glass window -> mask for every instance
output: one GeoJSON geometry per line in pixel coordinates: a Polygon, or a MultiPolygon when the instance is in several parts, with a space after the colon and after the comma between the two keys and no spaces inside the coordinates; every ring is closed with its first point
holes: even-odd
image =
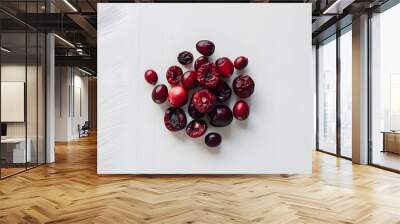
{"type": "Polygon", "coordinates": [[[352,34],[351,29],[349,31],[341,35],[340,40],[340,119],[341,123],[340,127],[341,141],[341,155],[347,157],[352,158],[352,34]]]}
{"type": "MultiPolygon", "coordinates": [[[[1,49],[0,66],[0,88],[1,92],[0,103],[1,142],[0,147],[0,179],[12,175],[34,167],[45,162],[45,57],[46,59],[45,46],[46,40],[44,34],[0,12],[0,17],[7,18],[8,23],[0,23],[0,45],[1,49]]],[[[42,13],[43,9],[44,1],[25,2],[1,2],[0,6],[10,9],[14,9],[15,13],[42,13]]]]}
{"type": "Polygon", "coordinates": [[[371,86],[371,103],[372,107],[371,116],[372,123],[371,127],[372,141],[372,163],[393,169],[400,170],[400,65],[399,61],[400,55],[400,32],[398,32],[398,26],[400,19],[400,5],[397,5],[392,8],[380,14],[374,15],[371,20],[372,30],[372,63],[371,86]]]}
{"type": "Polygon", "coordinates": [[[336,153],[336,38],[332,38],[332,40],[324,44],[319,46],[318,51],[318,119],[318,149],[325,151],[332,153],[336,153]]]}

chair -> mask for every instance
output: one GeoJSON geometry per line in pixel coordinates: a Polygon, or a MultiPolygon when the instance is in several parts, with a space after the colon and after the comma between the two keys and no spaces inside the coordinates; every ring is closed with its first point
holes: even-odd
{"type": "Polygon", "coordinates": [[[79,138],[83,137],[87,137],[89,135],[89,131],[90,127],[89,121],[85,121],[85,122],[80,128],[80,125],[78,125],[79,137],[79,138]]]}

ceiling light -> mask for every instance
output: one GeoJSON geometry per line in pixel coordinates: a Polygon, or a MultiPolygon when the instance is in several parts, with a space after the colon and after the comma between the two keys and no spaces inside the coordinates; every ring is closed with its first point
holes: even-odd
{"type": "Polygon", "coordinates": [[[67,4],[74,12],[78,12],[78,10],[67,0],[63,0],[65,4],[67,4]]]}
{"type": "Polygon", "coordinates": [[[1,49],[0,47],[1,51],[3,51],[7,53],[10,53],[12,51],[4,47],[1,47],[1,49]]]}
{"type": "Polygon", "coordinates": [[[75,48],[75,45],[65,39],[60,36],[56,34],[53,35],[63,42],[73,48],[75,48]]]}
{"type": "Polygon", "coordinates": [[[78,67],[78,70],[90,76],[94,75],[93,74],[85,70],[78,67]]]}
{"type": "Polygon", "coordinates": [[[336,8],[338,5],[342,0],[337,0],[326,9],[324,11],[322,14],[332,14],[331,10],[332,12],[332,8],[333,9],[335,9],[335,10],[334,10],[333,14],[337,13],[338,15],[337,11],[338,10],[334,8],[336,8]]]}

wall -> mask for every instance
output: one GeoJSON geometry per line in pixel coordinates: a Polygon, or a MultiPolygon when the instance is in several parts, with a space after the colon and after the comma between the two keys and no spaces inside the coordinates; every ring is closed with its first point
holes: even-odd
{"type": "Polygon", "coordinates": [[[86,76],[76,68],[68,67],[56,67],[55,88],[55,141],[67,141],[79,138],[78,125],[83,125],[84,122],[88,120],[88,77],[86,76]]]}
{"type": "MultiPolygon", "coordinates": [[[[314,147],[313,97],[315,86],[312,69],[311,22],[311,4],[216,4],[99,4],[98,11],[98,174],[222,174],[311,173],[311,151],[314,147]],[[169,103],[158,105],[151,101],[151,94],[153,87],[144,81],[143,74],[150,67],[158,72],[159,83],[166,83],[164,72],[171,64],[177,64],[176,56],[180,51],[189,50],[194,54],[195,58],[201,56],[195,49],[196,42],[202,39],[212,40],[216,44],[215,53],[210,57],[212,61],[219,57],[225,56],[233,59],[239,55],[246,55],[249,59],[249,65],[244,72],[250,74],[256,83],[254,94],[246,101],[250,102],[251,112],[250,117],[244,122],[234,120],[230,126],[223,128],[208,126],[208,132],[216,131],[223,136],[222,144],[216,149],[210,149],[204,143],[204,136],[197,139],[190,139],[183,131],[172,133],[167,130],[163,123],[164,112],[169,103]]],[[[228,105],[233,106],[238,97],[232,96],[228,105]]]]}
{"type": "MultiPolygon", "coordinates": [[[[44,82],[42,74],[42,69],[39,65],[38,67],[29,65],[27,66],[15,63],[13,64],[3,64],[1,67],[1,81],[7,82],[8,81],[18,81],[26,83],[26,112],[27,118],[26,122],[7,122],[7,137],[12,138],[24,138],[25,134],[31,141],[31,148],[33,161],[36,161],[36,153],[38,148],[40,155],[38,158],[40,163],[44,162],[44,156],[41,156],[44,152],[44,110],[43,112],[44,104],[44,82]]],[[[4,110],[8,108],[0,108],[4,110]]]]}

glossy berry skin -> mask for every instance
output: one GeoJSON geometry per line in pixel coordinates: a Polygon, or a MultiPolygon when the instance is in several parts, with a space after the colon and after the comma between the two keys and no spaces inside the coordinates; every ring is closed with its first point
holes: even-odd
{"type": "Polygon", "coordinates": [[[174,86],[179,84],[181,80],[181,76],[183,75],[183,71],[182,70],[179,66],[174,65],[169,67],[166,73],[166,76],[168,83],[174,86]]]}
{"type": "Polygon", "coordinates": [[[200,85],[205,87],[208,88],[213,88],[217,86],[220,79],[219,78],[219,74],[216,69],[216,66],[212,63],[208,63],[203,65],[196,71],[197,73],[197,79],[200,85]]]}
{"type": "Polygon", "coordinates": [[[214,43],[208,40],[201,40],[196,43],[196,48],[199,53],[205,56],[210,56],[214,53],[215,47],[214,43]]]}
{"type": "Polygon", "coordinates": [[[233,118],[233,115],[231,110],[228,106],[224,105],[217,105],[208,115],[209,121],[212,126],[219,127],[224,127],[228,125],[232,122],[233,118]]]}
{"type": "Polygon", "coordinates": [[[201,120],[193,120],[187,125],[186,130],[186,134],[192,138],[197,138],[203,135],[207,130],[207,125],[205,121],[201,120]]]}
{"type": "Polygon", "coordinates": [[[216,98],[214,94],[210,90],[206,89],[201,89],[197,91],[196,91],[193,96],[192,98],[192,102],[196,110],[201,113],[207,113],[211,111],[215,106],[216,102],[216,98]]]}
{"type": "Polygon", "coordinates": [[[180,86],[176,86],[171,88],[168,94],[168,102],[174,107],[180,107],[186,104],[188,100],[188,93],[186,89],[184,87],[180,86]]]}
{"type": "Polygon", "coordinates": [[[198,119],[202,118],[205,114],[203,113],[199,113],[201,112],[197,111],[192,102],[191,100],[188,106],[188,113],[190,116],[191,117],[194,119],[198,119]]]}
{"type": "Polygon", "coordinates": [[[197,77],[197,73],[194,71],[188,71],[183,74],[181,82],[183,86],[187,89],[193,89],[197,87],[198,85],[197,77]]]}
{"type": "Polygon", "coordinates": [[[152,98],[155,103],[160,104],[164,103],[166,100],[168,96],[168,90],[167,86],[163,84],[160,84],[155,86],[152,92],[152,98]]]}
{"type": "Polygon", "coordinates": [[[234,66],[232,62],[229,58],[225,57],[224,57],[217,59],[215,65],[216,63],[217,70],[219,74],[225,77],[229,77],[233,74],[234,68],[234,66]]]}
{"type": "Polygon", "coordinates": [[[187,65],[193,62],[193,54],[187,51],[182,51],[184,52],[179,53],[177,59],[179,63],[183,65],[187,65]]]}
{"type": "Polygon", "coordinates": [[[255,86],[255,84],[252,78],[248,75],[239,75],[239,76],[235,78],[232,85],[233,87],[233,89],[236,95],[241,98],[246,98],[253,94],[255,86]]]}
{"type": "Polygon", "coordinates": [[[201,56],[195,60],[194,66],[195,70],[196,70],[202,66],[204,64],[205,64],[209,63],[209,59],[208,58],[204,56],[201,56]]]}
{"type": "Polygon", "coordinates": [[[156,84],[158,80],[158,76],[156,72],[153,70],[150,69],[146,71],[144,75],[146,81],[150,84],[154,85],[156,84]]]}
{"type": "Polygon", "coordinates": [[[217,98],[217,101],[220,102],[224,102],[228,100],[231,96],[232,94],[232,90],[228,84],[222,80],[220,80],[218,84],[213,90],[214,93],[217,98]]]}
{"type": "Polygon", "coordinates": [[[245,68],[248,64],[248,60],[247,58],[243,56],[241,56],[237,57],[234,61],[234,66],[237,70],[241,70],[245,68]]]}
{"type": "Polygon", "coordinates": [[[240,100],[236,102],[233,108],[233,114],[236,119],[240,120],[244,120],[248,117],[250,112],[250,108],[248,104],[244,101],[242,100],[240,100]]]}
{"type": "Polygon", "coordinates": [[[164,118],[164,123],[166,128],[170,131],[175,132],[184,129],[186,126],[187,121],[185,113],[181,108],[176,108],[170,107],[165,111],[164,118]]]}
{"type": "Polygon", "coordinates": [[[205,137],[205,144],[210,147],[215,147],[219,146],[222,140],[221,135],[217,133],[213,132],[208,134],[205,137]]]}

